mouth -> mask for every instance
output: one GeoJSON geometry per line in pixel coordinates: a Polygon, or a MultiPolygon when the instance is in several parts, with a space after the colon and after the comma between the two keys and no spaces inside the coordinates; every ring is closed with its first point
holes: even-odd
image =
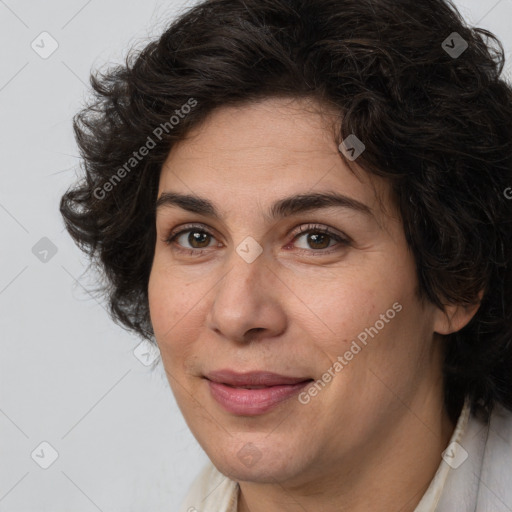
{"type": "Polygon", "coordinates": [[[248,416],[257,416],[269,411],[298,393],[314,379],[307,377],[291,377],[270,372],[256,371],[244,373],[237,373],[230,370],[222,370],[206,374],[205,379],[207,380],[212,398],[225,410],[235,415],[248,416]]]}

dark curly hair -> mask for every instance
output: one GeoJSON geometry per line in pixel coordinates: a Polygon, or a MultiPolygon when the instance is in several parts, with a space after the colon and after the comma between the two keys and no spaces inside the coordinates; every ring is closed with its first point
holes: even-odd
{"type": "Polygon", "coordinates": [[[442,0],[206,0],[179,16],[158,39],[128,53],[125,64],[90,74],[94,97],[73,120],[85,176],[62,196],[60,210],[70,235],[105,278],[100,291],[108,296],[110,314],[117,323],[154,343],[148,303],[148,282],[156,243],[155,206],[160,170],[172,147],[216,108],[272,97],[311,98],[339,115],[337,142],[354,133],[367,147],[357,162],[365,171],[384,177],[390,184],[417,267],[420,297],[441,307],[450,303],[469,305],[479,302],[478,293],[484,291],[478,312],[464,329],[445,337],[444,373],[446,406],[454,419],[466,394],[471,398],[472,411],[487,419],[496,402],[512,410],[512,193],[512,134],[512,89],[501,76],[504,64],[503,46],[491,32],[468,26],[452,3],[442,0]]]}

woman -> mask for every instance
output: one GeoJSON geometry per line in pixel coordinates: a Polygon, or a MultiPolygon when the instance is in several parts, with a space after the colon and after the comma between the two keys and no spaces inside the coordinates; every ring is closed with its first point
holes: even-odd
{"type": "Polygon", "coordinates": [[[512,183],[512,90],[500,77],[504,51],[491,33],[466,26],[454,6],[441,0],[210,0],[195,6],[171,24],[164,34],[120,66],[92,79],[96,99],[75,118],[75,132],[84,158],[85,180],[63,196],[60,208],[71,235],[105,273],[113,318],[159,346],[169,383],[189,427],[211,460],[193,485],[180,510],[208,512],[383,511],[512,511],[512,203],[506,193],[512,183]]]}

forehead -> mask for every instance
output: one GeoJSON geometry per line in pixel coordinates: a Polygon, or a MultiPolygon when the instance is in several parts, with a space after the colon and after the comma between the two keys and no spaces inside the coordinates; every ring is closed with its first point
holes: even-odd
{"type": "Polygon", "coordinates": [[[325,111],[320,105],[308,100],[273,98],[254,103],[220,108],[213,111],[207,119],[188,133],[186,137],[172,148],[162,168],[159,186],[159,196],[165,191],[197,195],[210,198],[212,202],[227,210],[234,204],[249,206],[256,203],[261,206],[273,202],[279,198],[296,194],[334,192],[348,196],[366,205],[371,209],[383,213],[393,211],[388,185],[385,181],[364,171],[354,162],[346,162],[340,154],[336,140],[336,127],[340,122],[338,114],[325,111]]]}

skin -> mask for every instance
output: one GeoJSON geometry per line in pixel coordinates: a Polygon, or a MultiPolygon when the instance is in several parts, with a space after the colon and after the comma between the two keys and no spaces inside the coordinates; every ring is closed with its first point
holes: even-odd
{"type": "Polygon", "coordinates": [[[415,261],[407,246],[400,218],[391,200],[387,183],[362,171],[356,163],[343,160],[333,136],[333,118],[309,100],[274,98],[236,107],[221,107],[172,149],[162,169],[158,195],[170,191],[209,199],[219,211],[220,220],[169,205],[158,209],[156,218],[157,240],[148,290],[151,318],[169,383],[189,428],[219,471],[240,483],[238,512],[369,511],[413,511],[435,474],[454,428],[443,405],[441,335],[461,329],[477,310],[454,306],[439,309],[418,299],[415,261]],[[372,326],[396,302],[403,307],[333,379],[304,406],[295,396],[260,416],[238,416],[225,411],[211,396],[205,373],[227,368],[240,372],[263,370],[289,376],[320,379],[365,328],[372,326]],[[371,215],[347,208],[333,207],[313,210],[270,221],[265,215],[272,203],[292,194],[336,191],[369,206],[371,215]],[[293,239],[298,227],[316,223],[350,239],[348,246],[328,237],[323,246],[310,239],[315,230],[293,239]],[[168,233],[189,223],[200,223],[212,236],[195,243],[186,233],[171,245],[164,243],[168,233]],[[235,249],[248,235],[254,238],[264,251],[250,264],[240,257],[235,249]],[[249,443],[259,459],[248,467],[237,453],[249,443]],[[199,256],[190,253],[205,248],[199,256]]]}

